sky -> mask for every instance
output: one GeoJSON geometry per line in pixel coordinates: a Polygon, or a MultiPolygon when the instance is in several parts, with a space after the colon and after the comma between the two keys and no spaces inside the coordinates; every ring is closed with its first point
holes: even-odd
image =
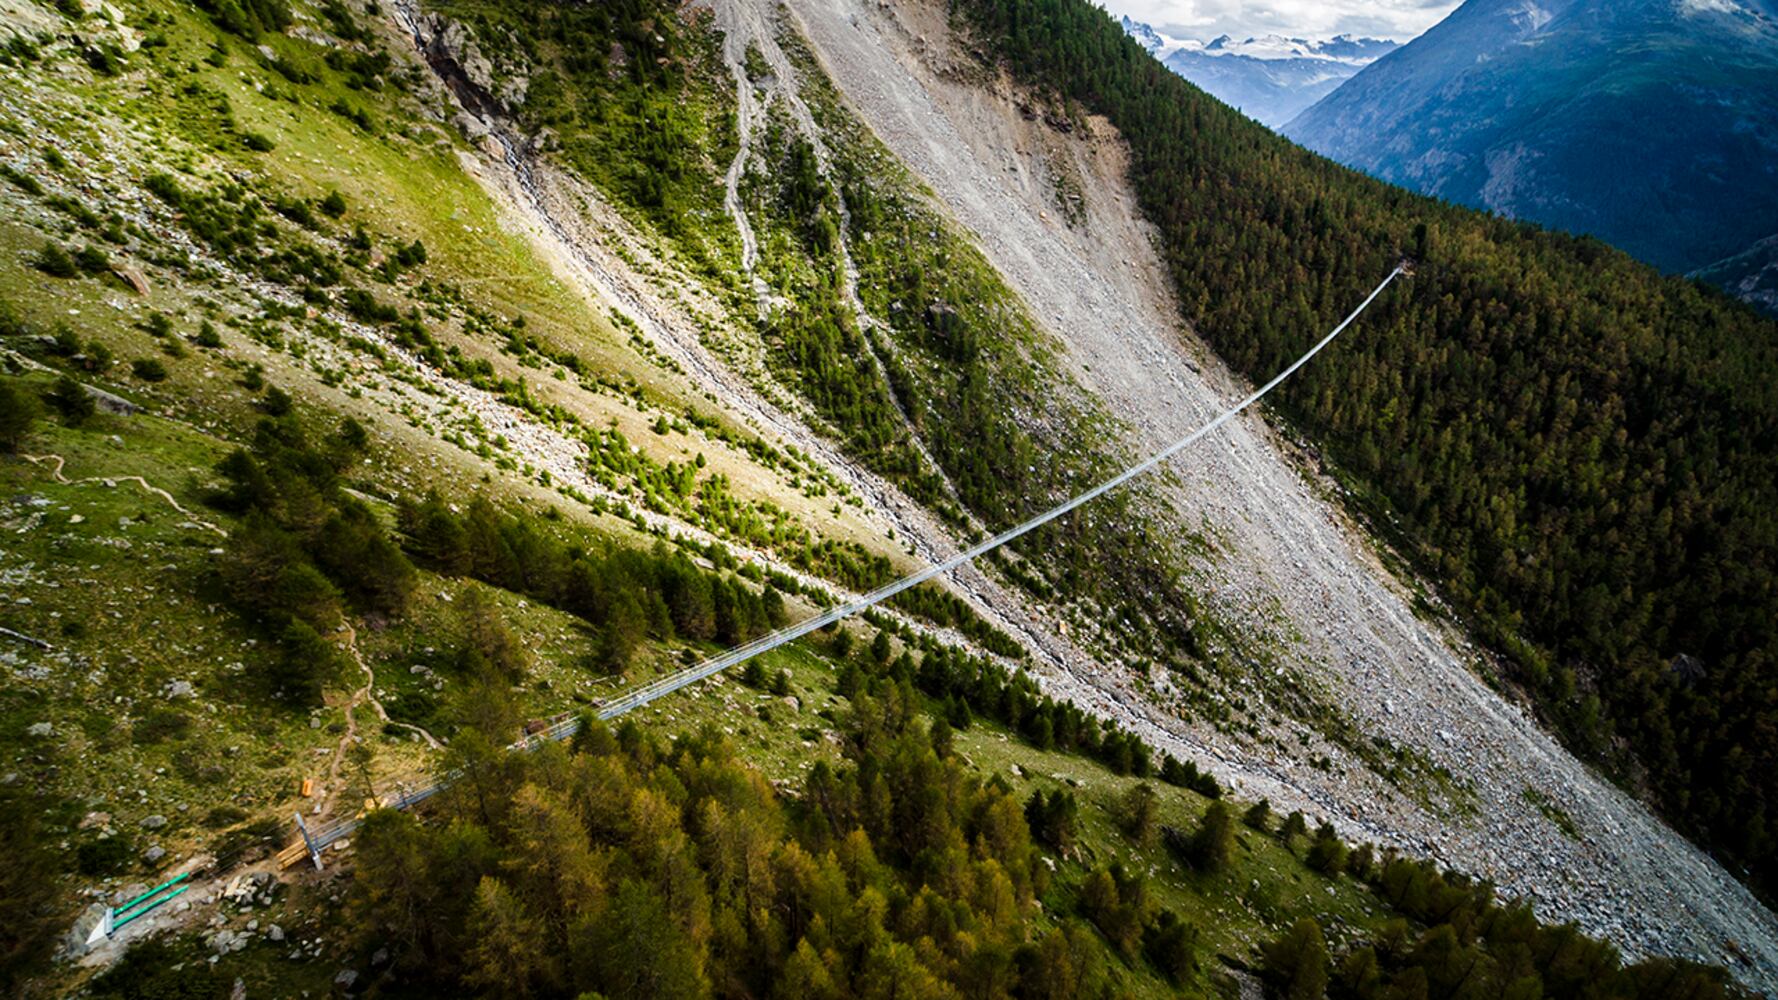
{"type": "Polygon", "coordinates": [[[1150,24],[1167,35],[1208,41],[1225,33],[1239,39],[1268,34],[1320,39],[1344,33],[1406,41],[1429,29],[1459,4],[1455,0],[1252,0],[1098,0],[1108,11],[1150,24]]]}

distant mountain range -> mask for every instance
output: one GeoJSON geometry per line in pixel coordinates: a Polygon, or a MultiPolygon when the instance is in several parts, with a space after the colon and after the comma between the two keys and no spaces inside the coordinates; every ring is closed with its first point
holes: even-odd
{"type": "Polygon", "coordinates": [[[1398,47],[1398,42],[1344,35],[1322,41],[1271,35],[1237,41],[1227,34],[1208,42],[1173,37],[1126,16],[1121,21],[1124,30],[1173,71],[1259,122],[1275,129],[1329,93],[1373,61],[1398,47]]]}
{"type": "Polygon", "coordinates": [[[1282,128],[1286,136],[1344,163],[1429,194],[1603,239],[1668,271],[1698,274],[1770,310],[1778,299],[1778,7],[1770,0],[1471,0],[1426,34],[1369,66],[1282,128]]]}

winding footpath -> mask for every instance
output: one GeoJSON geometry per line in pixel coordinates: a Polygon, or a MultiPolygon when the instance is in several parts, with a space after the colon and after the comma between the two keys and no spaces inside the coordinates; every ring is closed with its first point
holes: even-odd
{"type": "Polygon", "coordinates": [[[51,477],[58,483],[65,485],[80,485],[101,484],[109,488],[120,482],[133,482],[149,494],[159,497],[197,528],[211,532],[223,538],[229,537],[226,530],[210,522],[200,519],[185,508],[166,490],[155,486],[139,475],[114,476],[92,476],[71,480],[64,475],[65,460],[62,456],[53,454],[41,456],[21,453],[19,457],[34,464],[50,466],[51,477]]]}

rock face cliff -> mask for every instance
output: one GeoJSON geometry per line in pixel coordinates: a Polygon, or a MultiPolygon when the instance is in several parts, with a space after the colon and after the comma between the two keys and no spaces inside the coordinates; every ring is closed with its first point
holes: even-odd
{"type": "Polygon", "coordinates": [[[1428,194],[1605,240],[1670,272],[1693,272],[1745,253],[1778,230],[1778,19],[1764,0],[1543,0],[1471,0],[1420,38],[1374,64],[1283,127],[1286,136],[1348,165],[1428,194]]]}

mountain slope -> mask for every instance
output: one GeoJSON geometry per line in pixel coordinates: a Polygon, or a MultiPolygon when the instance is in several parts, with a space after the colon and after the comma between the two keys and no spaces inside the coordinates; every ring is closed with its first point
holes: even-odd
{"type": "MultiPolygon", "coordinates": [[[[1368,292],[1364,270],[1346,255],[1367,256],[1378,277],[1395,261],[1382,250],[1278,238],[1275,258],[1255,238],[1276,235],[1255,221],[1240,198],[1300,200],[1306,225],[1314,198],[1274,187],[1301,167],[1282,153],[1289,146],[1166,74],[1089,5],[1070,5],[1082,19],[1046,35],[936,44],[948,31],[930,5],[903,4],[887,17],[840,0],[792,3],[828,69],[878,133],[953,206],[1082,367],[1078,377],[1107,400],[1148,449],[1169,440],[1234,392],[1202,345],[1237,348],[1240,332],[1277,331],[1267,353],[1247,369],[1258,381],[1368,292]],[[1151,119],[1122,118],[1115,133],[1098,117],[1052,109],[1090,156],[1078,175],[1108,179],[1127,174],[1137,185],[1091,183],[1087,224],[1074,227],[1050,209],[1054,157],[1018,89],[982,91],[980,62],[997,65],[987,53],[1070,51],[1092,71],[1050,63],[1031,75],[1033,85],[1115,80],[1123,64],[1146,73],[1132,89],[1153,96],[1158,120],[1190,132],[1202,146],[1169,148],[1164,165],[1144,160],[1178,137],[1151,119]],[[1151,220],[1191,220],[1197,228],[1157,255],[1152,232],[1130,204],[1156,176],[1180,183],[1163,197],[1175,215],[1149,213],[1151,220]],[[1173,298],[1165,272],[1168,264],[1218,273],[1202,292],[1173,298]],[[1180,327],[1180,312],[1198,316],[1198,339],[1180,327]],[[1277,317],[1283,303],[1303,306],[1294,322],[1277,317]],[[1267,287],[1256,295],[1236,275],[1267,287]]],[[[1526,786],[1571,788],[1561,808],[1586,812],[1622,832],[1651,829],[1621,812],[1623,795],[1568,772],[1562,758],[1472,674],[1478,654],[1415,617],[1425,604],[1394,589],[1366,547],[1263,436],[1243,426],[1226,428],[1228,444],[1185,459],[1171,499],[1177,523],[1204,524],[1219,556],[1199,587],[1251,629],[1280,637],[1271,664],[1300,672],[1303,688],[1327,692],[1319,710],[1476,784],[1480,824],[1471,835],[1426,831],[1439,848],[1486,859],[1484,871],[1505,886],[1537,884],[1543,897],[1567,894],[1556,868],[1599,865],[1599,884],[1653,885],[1670,864],[1703,874],[1677,855],[1646,870],[1624,856],[1544,854],[1551,842],[1515,816],[1526,786]]],[[[1321,372],[1307,398],[1345,391],[1346,366],[1358,363],[1368,374],[1424,300],[1446,294],[1435,274],[1429,284],[1419,278],[1321,372]]],[[[1359,826],[1406,824],[1413,807],[1385,793],[1337,791],[1363,776],[1338,764],[1331,773],[1287,769],[1288,779],[1324,802],[1338,801],[1359,826]]],[[[1342,211],[1388,203],[1381,188],[1333,189],[1319,176],[1313,185],[1327,200],[1314,219],[1331,240],[1342,211]]],[[[1580,920],[1616,923],[1655,901],[1589,906],[1576,900],[1580,920]]],[[[1252,754],[1200,723],[1193,734],[1235,761],[1252,754]]],[[[1160,732],[1178,728],[1133,696],[1118,700],[1160,732]]],[[[1447,829],[1471,805],[1434,805],[1447,829]]],[[[1365,747],[1344,740],[1333,760],[1365,759],[1365,747]]],[[[1113,684],[1096,665],[1082,664],[1090,684],[1113,684]]],[[[1238,771],[1245,786],[1273,795],[1272,785],[1238,771]]],[[[1719,906],[1741,892],[1720,883],[1719,906]]],[[[1032,17],[1023,21],[1034,33],[1052,25],[1032,17]]]]}
{"type": "Polygon", "coordinates": [[[1272,128],[1278,128],[1334,90],[1367,65],[1398,47],[1396,42],[1344,35],[1323,41],[1268,36],[1239,42],[1226,35],[1207,43],[1170,38],[1126,16],[1121,20],[1122,28],[1171,69],[1212,95],[1272,128]]]}
{"type": "Polygon", "coordinates": [[[1309,154],[1217,105],[1166,71],[1096,8],[1067,0],[1019,4],[982,0],[967,7],[981,29],[980,58],[1007,60],[1022,79],[1054,86],[1114,123],[1132,147],[1134,185],[1159,233],[1184,308],[1204,337],[1239,370],[1262,379],[1295,350],[1295,330],[1325,326],[1401,253],[1422,261],[1415,280],[1376,331],[1286,388],[1281,407],[1335,464],[1362,509],[1409,553],[1512,668],[1575,749],[1612,763],[1624,783],[1647,790],[1680,826],[1748,868],[1754,885],[1771,885],[1768,808],[1776,800],[1767,741],[1745,737],[1772,725],[1769,673],[1777,640],[1768,553],[1778,546],[1771,463],[1778,408],[1767,373],[1778,363],[1778,326],[1685,281],[1665,278],[1596,242],[1551,234],[1393,189],[1309,154]]]}
{"type": "MultiPolygon", "coordinates": [[[[8,644],[0,658],[0,843],[38,847],[4,872],[8,944],[168,876],[195,872],[191,893],[53,973],[40,991],[60,995],[134,944],[95,995],[312,993],[626,995],[655,983],[726,995],[1233,995],[1260,977],[1309,990],[1336,957],[1351,989],[1445,981],[1651,998],[1678,980],[1716,997],[1725,977],[1651,956],[1750,957],[1741,978],[1771,982],[1770,917],[1726,873],[1580,765],[1475,676],[1450,622],[1415,619],[1412,596],[1335,504],[1335,488],[1255,414],[1175,469],[909,599],[654,704],[558,753],[499,754],[516,733],[868,588],[1068,493],[1240,394],[1240,382],[1190,334],[1128,180],[1137,143],[1041,89],[1014,84],[968,53],[938,5],[570,3],[469,0],[378,6],[126,2],[117,15],[28,7],[41,30],[7,44],[0,196],[0,407],[7,443],[0,578],[8,644]],[[293,810],[326,823],[367,803],[370,823],[325,853],[326,871],[273,870],[293,810]],[[440,773],[463,780],[413,815],[374,806],[440,773]],[[1227,783],[1298,817],[1214,806],[1227,783]],[[1444,877],[1395,853],[1456,864],[1503,887],[1444,877]],[[1611,940],[1537,924],[1523,901],[1611,940]],[[120,412],[85,413],[83,382],[120,412]],[[1347,855],[1336,834],[1386,847],[1347,855]]],[[[1401,319],[1387,309],[1365,317],[1373,336],[1401,319]]]]}
{"type": "Polygon", "coordinates": [[[1764,0],[1740,2],[1564,0],[1533,5],[1512,0],[1471,0],[1424,35],[1361,73],[1283,128],[1297,142],[1368,173],[1442,198],[1605,240],[1669,272],[1690,272],[1742,253],[1778,229],[1778,15],[1764,0]]]}

